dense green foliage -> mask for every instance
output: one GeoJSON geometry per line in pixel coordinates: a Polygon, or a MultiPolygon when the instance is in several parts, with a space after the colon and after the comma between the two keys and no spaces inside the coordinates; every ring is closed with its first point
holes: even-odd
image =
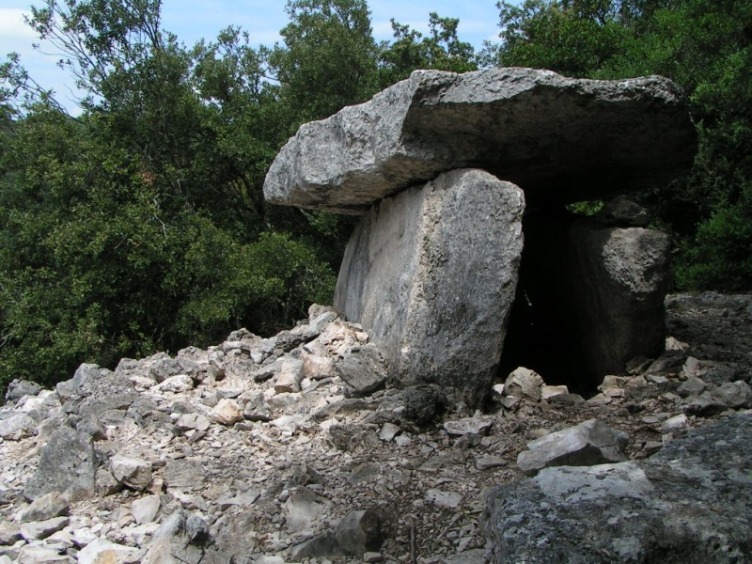
{"type": "Polygon", "coordinates": [[[266,335],[303,316],[310,302],[330,300],[334,277],[352,220],[322,213],[266,205],[260,188],[273,157],[301,123],[330,115],[346,105],[360,102],[419,68],[467,71],[489,63],[549,68],[571,76],[620,78],[654,73],[668,75],[687,90],[701,145],[692,173],[667,187],[640,196],[677,242],[677,283],[686,288],[752,290],[752,0],[529,0],[499,3],[501,42],[476,55],[471,45],[458,39],[458,20],[430,14],[427,35],[392,20],[393,40],[375,42],[366,0],[289,0],[282,44],[257,47],[242,30],[229,27],[214,40],[187,47],[161,27],[161,0],[41,0],[30,22],[41,38],[53,43],[85,94],[81,116],[71,117],[25,72],[17,56],[11,55],[0,66],[0,388],[15,376],[50,383],[67,378],[78,363],[86,361],[112,367],[118,358],[217,342],[238,326],[266,335]]]}
{"type": "Polygon", "coordinates": [[[45,0],[33,13],[30,24],[65,56],[61,61],[85,92],[82,115],[71,118],[25,71],[14,54],[0,66],[0,390],[11,378],[20,377],[51,384],[67,378],[81,361],[111,366],[121,357],[216,343],[239,326],[267,335],[305,316],[309,303],[330,301],[337,267],[353,220],[295,209],[267,206],[262,195],[263,180],[274,155],[301,123],[330,115],[348,104],[360,102],[417,68],[472,69],[473,48],[457,39],[457,20],[430,15],[430,38],[395,23],[395,42],[375,43],[366,0],[289,0],[289,22],[282,31],[283,45],[255,46],[242,30],[228,27],[216,40],[187,47],[160,26],[160,0],[45,0]]]}
{"type": "Polygon", "coordinates": [[[499,2],[503,43],[486,51],[485,59],[503,65],[548,68],[570,76],[614,79],[653,74],[669,76],[686,90],[700,139],[700,149],[692,173],[664,189],[642,197],[657,214],[663,227],[671,230],[677,245],[676,266],[677,283],[680,288],[752,291],[752,72],[752,0],[526,0],[521,3],[499,2]]]}

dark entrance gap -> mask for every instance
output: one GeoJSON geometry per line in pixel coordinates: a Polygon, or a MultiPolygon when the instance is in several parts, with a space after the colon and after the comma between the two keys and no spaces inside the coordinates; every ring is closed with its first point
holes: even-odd
{"type": "Polygon", "coordinates": [[[498,374],[501,380],[520,365],[538,372],[549,385],[566,384],[571,393],[578,393],[586,397],[594,395],[605,374],[596,374],[588,367],[587,340],[583,328],[588,324],[579,305],[584,297],[572,270],[577,264],[575,250],[569,241],[569,229],[577,217],[565,210],[555,209],[541,209],[527,212],[523,221],[524,244],[515,301],[511,309],[498,374]]]}

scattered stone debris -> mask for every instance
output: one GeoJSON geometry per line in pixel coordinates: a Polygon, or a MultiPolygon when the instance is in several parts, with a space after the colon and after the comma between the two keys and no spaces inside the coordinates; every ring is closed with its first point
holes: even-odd
{"type": "MultiPolygon", "coordinates": [[[[604,378],[597,401],[546,386],[542,375],[528,395],[518,392],[508,378],[492,383],[485,413],[446,403],[439,388],[425,385],[399,390],[382,383],[368,391],[351,387],[339,374],[370,347],[363,329],[318,306],[295,329],[267,339],[239,330],[218,346],[122,361],[114,371],[83,364],[72,378],[50,391],[15,381],[0,411],[0,429],[17,428],[20,419],[29,431],[0,433],[0,562],[237,562],[301,562],[470,563],[514,561],[516,553],[496,526],[508,517],[482,518],[502,498],[485,494],[493,487],[544,488],[553,512],[566,512],[550,498],[569,499],[567,483],[585,500],[631,488],[625,502],[647,504],[646,522],[655,525],[666,516],[655,509],[663,498],[653,493],[655,474],[671,479],[675,459],[699,445],[704,424],[720,422],[706,448],[722,449],[712,456],[701,450],[682,463],[687,475],[703,476],[710,459],[736,467],[712,472],[735,498],[723,515],[749,506],[748,448],[736,448],[749,416],[737,415],[740,427],[722,425],[731,415],[752,407],[747,358],[752,339],[742,342],[738,334],[752,335],[752,300],[750,296],[669,296],[668,324],[674,331],[669,343],[683,357],[659,373],[653,359],[636,363],[635,375],[604,378]],[[577,444],[583,428],[610,438],[605,447],[628,461],[594,466],[555,466],[563,460],[551,454],[534,478],[527,478],[516,462],[531,444],[556,452],[564,443],[577,444]],[[278,382],[284,366],[298,370],[296,360],[303,365],[299,389],[281,390],[278,382]],[[192,386],[159,386],[182,374],[190,378],[192,386]],[[603,489],[578,489],[578,480],[602,485],[603,489]],[[705,328],[701,335],[691,324],[700,318],[705,328]],[[728,338],[738,349],[719,347],[728,338]]],[[[716,534],[720,551],[704,560],[717,562],[750,559],[749,548],[736,544],[732,523],[727,518],[702,522],[703,543],[716,534]]],[[[607,541],[603,560],[639,560],[651,535],[625,534],[607,541]]],[[[671,529],[703,499],[711,511],[717,490],[677,488],[674,503],[691,503],[660,531],[671,529]]],[[[640,506],[611,514],[615,529],[640,521],[640,506]]],[[[590,529],[605,539],[603,515],[590,529]]],[[[544,526],[528,512],[529,527],[544,526]]],[[[545,556],[557,541],[539,545],[545,556]]],[[[594,464],[603,459],[586,457],[579,463],[594,464]]]]}
{"type": "Polygon", "coordinates": [[[749,533],[752,505],[749,494],[752,489],[752,412],[745,412],[696,430],[668,444],[656,455],[646,460],[584,467],[565,466],[544,469],[534,478],[495,488],[489,495],[485,522],[490,541],[491,561],[495,563],[518,562],[542,563],[555,562],[748,562],[752,553],[749,533]]]}

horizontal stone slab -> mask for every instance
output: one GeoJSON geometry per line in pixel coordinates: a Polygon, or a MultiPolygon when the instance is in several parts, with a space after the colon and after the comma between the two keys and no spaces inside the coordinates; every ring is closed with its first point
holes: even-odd
{"type": "Polygon", "coordinates": [[[523,187],[529,205],[575,202],[663,184],[689,170],[696,150],[696,135],[682,94],[670,80],[655,76],[616,81],[601,81],[567,78],[550,71],[519,68],[495,68],[461,74],[438,71],[418,71],[363,104],[347,107],[325,120],[304,124],[282,149],[270,168],[264,186],[265,198],[272,203],[358,214],[384,197],[435,178],[441,172],[468,167],[480,168],[523,187]]]}

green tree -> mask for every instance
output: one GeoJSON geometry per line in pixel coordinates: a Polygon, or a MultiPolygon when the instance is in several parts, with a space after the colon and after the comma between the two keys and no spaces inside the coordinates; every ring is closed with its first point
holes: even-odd
{"type": "Polygon", "coordinates": [[[502,43],[484,54],[501,64],[547,68],[573,76],[614,79],[653,74],[667,75],[685,89],[700,140],[700,148],[692,173],[667,187],[642,195],[642,200],[656,211],[664,227],[671,230],[678,245],[677,282],[684,288],[720,288],[728,290],[748,290],[752,288],[752,277],[748,262],[740,258],[752,254],[752,238],[748,229],[743,228],[751,213],[749,193],[752,177],[752,80],[748,71],[752,62],[752,2],[745,0],[730,2],[714,2],[707,0],[527,0],[518,6],[505,1],[499,2],[502,43]]]}
{"type": "Polygon", "coordinates": [[[391,23],[394,34],[394,41],[390,43],[386,42],[381,43],[380,62],[380,83],[385,87],[409,76],[411,72],[417,69],[432,69],[459,72],[465,72],[477,69],[473,47],[469,43],[461,41],[458,36],[459,19],[440,17],[435,11],[429,14],[429,36],[425,37],[419,32],[392,19],[391,23]]]}
{"type": "Polygon", "coordinates": [[[188,48],[161,28],[160,0],[45,0],[32,10],[31,25],[59,49],[61,66],[68,68],[84,91],[82,116],[72,118],[26,73],[15,55],[0,65],[0,387],[12,377],[25,377],[51,384],[67,377],[84,360],[111,367],[120,357],[215,343],[240,326],[267,335],[304,316],[310,302],[330,300],[336,270],[352,221],[327,214],[267,205],[261,192],[265,173],[281,146],[302,122],[331,115],[345,105],[359,102],[418,67],[463,70],[472,66],[472,49],[457,38],[458,20],[431,15],[430,37],[423,39],[404,28],[394,45],[375,45],[365,0],[290,0],[283,45],[252,48],[248,34],[230,26],[214,40],[188,48]],[[404,49],[416,56],[391,58],[404,49]]]}
{"type": "Polygon", "coordinates": [[[614,3],[609,0],[567,1],[527,0],[520,4],[505,1],[499,2],[502,45],[495,52],[497,63],[503,66],[522,66],[551,69],[569,76],[588,76],[616,54],[629,30],[622,24],[614,3]]]}
{"type": "Polygon", "coordinates": [[[84,115],[73,120],[48,98],[32,90],[17,60],[9,60],[2,69],[4,121],[0,136],[0,384],[17,375],[49,383],[67,378],[78,363],[88,361],[110,366],[120,357],[213,343],[240,326],[268,334],[303,316],[309,302],[329,299],[334,274],[307,239],[285,234],[262,199],[261,188],[265,172],[289,129],[291,116],[280,109],[277,87],[265,84],[266,52],[249,48],[247,37],[229,28],[214,42],[187,49],[159,28],[158,2],[115,3],[94,1],[58,3],[50,1],[34,13],[33,24],[41,34],[54,39],[87,95],[84,115]]]}
{"type": "Polygon", "coordinates": [[[347,105],[361,102],[372,96],[376,90],[376,59],[377,47],[372,35],[370,13],[365,0],[288,0],[286,8],[290,21],[281,31],[285,46],[276,45],[269,58],[271,69],[280,85],[280,96],[290,111],[295,113],[300,123],[327,117],[347,105]]]}

